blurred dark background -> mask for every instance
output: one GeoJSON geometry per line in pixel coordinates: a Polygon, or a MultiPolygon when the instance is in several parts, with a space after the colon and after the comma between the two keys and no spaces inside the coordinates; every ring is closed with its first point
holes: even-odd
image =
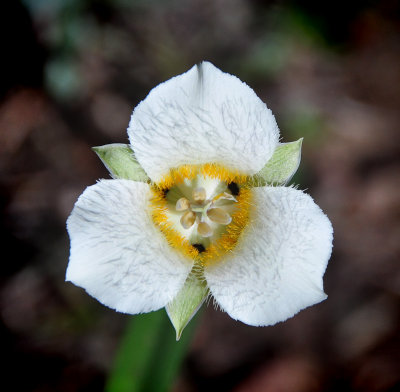
{"type": "Polygon", "coordinates": [[[2,0],[0,7],[1,76],[0,81],[0,172],[1,238],[0,332],[3,361],[2,390],[31,391],[102,391],[128,316],[117,313],[97,303],[82,290],[63,281],[70,247],[64,224],[78,195],[89,185],[108,174],[89,147],[114,142],[127,143],[126,129],[131,111],[155,85],[205,59],[247,82],[275,113],[285,142],[304,136],[302,165],[294,181],[307,190],[331,219],[335,230],[334,251],[324,279],[328,300],[306,310],[286,322],[268,328],[254,328],[236,322],[209,306],[201,317],[183,367],[172,388],[173,392],[226,391],[316,392],[321,391],[400,391],[400,272],[399,265],[400,243],[400,7],[397,1],[349,1],[345,2],[210,0],[2,0]]]}

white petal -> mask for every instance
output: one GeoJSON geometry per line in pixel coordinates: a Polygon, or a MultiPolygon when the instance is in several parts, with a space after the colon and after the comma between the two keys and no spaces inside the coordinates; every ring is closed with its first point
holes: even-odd
{"type": "Polygon", "coordinates": [[[322,277],[325,271],[332,250],[332,227],[328,218],[314,202],[310,196],[296,189],[283,187],[254,188],[254,209],[251,223],[233,256],[222,263],[209,268],[204,272],[212,294],[220,306],[232,317],[250,325],[272,325],[291,317],[302,309],[325,299],[322,277]]]}
{"type": "Polygon", "coordinates": [[[83,288],[91,295],[104,304],[121,312],[134,314],[156,310],[163,307],[173,299],[183,285],[192,267],[193,263],[185,259],[170,248],[165,239],[152,222],[147,207],[149,195],[149,188],[147,184],[125,180],[103,180],[85,190],[78,200],[67,222],[67,226],[71,241],[70,259],[67,271],[66,279],[83,288]]]}
{"type": "Polygon", "coordinates": [[[271,156],[278,143],[279,130],[273,115],[267,107],[257,96],[251,88],[234,76],[224,73],[210,63],[204,62],[186,72],[159,85],[150,92],[146,99],[137,106],[132,115],[128,130],[129,138],[137,159],[151,179],[157,182],[168,169],[184,164],[218,163],[232,169],[238,169],[249,174],[254,174],[262,168],[271,156]]]}

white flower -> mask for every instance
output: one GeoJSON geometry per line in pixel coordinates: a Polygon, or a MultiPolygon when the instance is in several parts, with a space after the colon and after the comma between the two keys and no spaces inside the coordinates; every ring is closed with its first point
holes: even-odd
{"type": "Polygon", "coordinates": [[[168,305],[178,294],[193,269],[204,278],[216,303],[233,318],[254,326],[271,325],[289,318],[302,309],[325,299],[322,280],[332,249],[332,228],[329,220],[308,194],[294,188],[282,186],[265,186],[251,187],[249,179],[264,167],[279,145],[279,129],[271,112],[249,87],[234,76],[222,72],[209,63],[205,62],[185,73],[157,86],[134,110],[128,130],[130,142],[137,161],[152,180],[148,183],[121,179],[103,180],[87,188],[79,198],[68,220],[67,226],[71,241],[71,253],[66,279],[81,287],[104,304],[121,312],[134,314],[153,311],[168,305]]]}

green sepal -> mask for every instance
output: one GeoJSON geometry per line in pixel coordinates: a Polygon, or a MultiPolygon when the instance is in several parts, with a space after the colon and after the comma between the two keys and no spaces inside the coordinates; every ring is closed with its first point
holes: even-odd
{"type": "Polygon", "coordinates": [[[254,175],[250,181],[252,186],[281,185],[287,184],[291,179],[297,170],[299,166],[301,158],[301,150],[303,138],[302,138],[294,142],[279,144],[275,150],[273,155],[263,168],[255,175],[254,175]]]}
{"type": "Polygon", "coordinates": [[[110,144],[91,148],[96,153],[108,170],[113,178],[120,179],[125,179],[143,182],[149,182],[150,179],[135,157],[133,150],[131,149],[129,145],[116,143],[117,144],[110,144]]]}
{"type": "Polygon", "coordinates": [[[166,306],[166,310],[171,322],[175,328],[177,341],[179,340],[184,329],[200,308],[209,294],[209,290],[201,271],[194,268],[191,272],[186,280],[184,285],[175,298],[166,306]]]}

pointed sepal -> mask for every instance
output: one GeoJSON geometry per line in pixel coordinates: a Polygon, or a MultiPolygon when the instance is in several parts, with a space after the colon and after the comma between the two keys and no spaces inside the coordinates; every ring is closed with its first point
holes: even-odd
{"type": "Polygon", "coordinates": [[[287,184],[291,179],[297,170],[299,166],[301,158],[301,150],[303,138],[302,138],[294,142],[279,144],[275,150],[273,155],[263,168],[255,175],[254,175],[250,181],[252,186],[281,185],[287,184]]]}
{"type": "Polygon", "coordinates": [[[184,285],[175,298],[166,306],[166,310],[171,322],[175,328],[177,341],[179,340],[184,329],[200,308],[206,299],[209,293],[209,289],[201,271],[193,269],[189,275],[184,285]]]}
{"type": "Polygon", "coordinates": [[[149,182],[150,180],[146,173],[137,160],[132,149],[131,149],[129,145],[116,143],[117,144],[110,144],[91,148],[96,153],[108,170],[113,178],[120,179],[127,179],[142,182],[149,182]]]}

